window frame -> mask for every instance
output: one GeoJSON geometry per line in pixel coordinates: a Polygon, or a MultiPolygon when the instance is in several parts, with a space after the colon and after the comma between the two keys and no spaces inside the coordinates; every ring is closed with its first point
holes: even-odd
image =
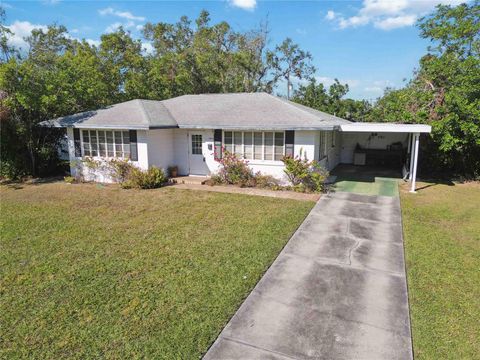
{"type": "Polygon", "coordinates": [[[275,160],[275,142],[276,134],[281,133],[282,135],[282,157],[286,156],[285,155],[285,131],[281,131],[271,130],[267,131],[259,130],[243,130],[227,129],[229,130],[222,129],[222,147],[226,149],[225,133],[231,133],[231,143],[227,144],[231,147],[231,152],[234,153],[235,133],[241,133],[242,142],[241,145],[242,152],[241,159],[246,160],[253,164],[256,163],[282,163],[281,159],[275,160]],[[245,158],[245,133],[252,133],[252,145],[251,143],[252,151],[252,158],[245,158]],[[272,133],[272,143],[271,147],[272,153],[272,160],[265,159],[266,150],[265,139],[265,133],[272,133]],[[255,145],[255,134],[261,133],[262,140],[261,149],[261,159],[256,159],[255,156],[256,152],[255,151],[257,145],[255,145]]]}
{"type": "Polygon", "coordinates": [[[99,129],[81,128],[80,131],[81,157],[83,158],[88,157],[96,159],[130,159],[131,155],[131,151],[130,144],[131,144],[129,130],[127,129],[99,129]],[[103,143],[104,147],[105,156],[100,156],[100,138],[99,133],[103,131],[105,143],[103,143]],[[96,151],[97,155],[92,155],[92,138],[91,133],[95,131],[96,141],[96,151]],[[111,133],[112,144],[113,148],[112,151],[109,151],[108,142],[108,133],[111,133]],[[116,143],[116,132],[120,132],[121,136],[121,143],[116,143]],[[88,132],[88,143],[84,142],[84,132],[88,132]],[[117,156],[117,147],[119,144],[121,147],[121,156],[117,156]],[[88,144],[88,146],[90,155],[85,155],[85,145],[88,144]],[[125,142],[125,133],[128,133],[128,143],[125,142]],[[113,152],[113,156],[108,156],[109,152],[113,152]],[[128,151],[124,150],[128,149],[128,151]]]}
{"type": "Polygon", "coordinates": [[[328,141],[327,136],[327,131],[320,131],[319,138],[319,144],[318,157],[318,161],[321,161],[327,158],[327,151],[328,153],[327,144],[328,141]]]}

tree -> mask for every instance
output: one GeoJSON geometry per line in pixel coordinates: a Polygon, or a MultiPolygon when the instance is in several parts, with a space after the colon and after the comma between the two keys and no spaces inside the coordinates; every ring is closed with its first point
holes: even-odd
{"type": "Polygon", "coordinates": [[[103,83],[108,87],[108,93],[107,97],[110,103],[120,102],[136,98],[144,98],[148,97],[148,90],[146,86],[148,68],[147,60],[142,53],[142,45],[141,40],[133,40],[129,32],[128,33],[121,26],[116,32],[102,35],[98,53],[99,61],[101,62],[102,76],[103,83]]]}
{"type": "Polygon", "coordinates": [[[294,43],[290,38],[286,38],[282,43],[276,47],[274,52],[269,52],[267,59],[268,63],[272,66],[275,72],[274,77],[275,81],[282,78],[286,80],[287,84],[287,99],[289,99],[292,86],[292,78],[295,78],[299,80],[308,79],[314,74],[315,70],[314,66],[311,64],[312,58],[311,54],[300,49],[299,45],[294,43]]]}
{"type": "Polygon", "coordinates": [[[63,26],[49,26],[47,30],[35,29],[26,40],[29,46],[27,53],[21,58],[12,58],[0,66],[0,88],[4,94],[1,100],[2,108],[7,109],[7,116],[2,117],[1,128],[1,148],[2,176],[15,177],[26,175],[44,175],[55,169],[58,165],[57,148],[63,133],[54,129],[47,129],[37,126],[41,121],[76,112],[99,107],[107,103],[107,88],[102,81],[102,67],[95,49],[85,42],[73,41],[63,26]]]}
{"type": "Polygon", "coordinates": [[[0,3],[0,64],[9,60],[15,53],[14,49],[8,44],[8,39],[12,34],[9,28],[5,26],[5,22],[6,16],[5,10],[2,8],[0,3]]]}
{"type": "Polygon", "coordinates": [[[208,11],[202,11],[197,19],[193,22],[184,15],[177,24],[159,23],[155,24],[149,23],[144,26],[144,35],[146,39],[152,42],[155,52],[151,58],[151,65],[149,77],[153,84],[151,89],[157,89],[154,95],[157,98],[166,98],[187,93],[201,93],[266,91],[271,92],[281,76],[275,73],[271,59],[273,53],[266,49],[268,31],[266,26],[261,26],[257,29],[243,33],[233,31],[228,23],[224,22],[211,25],[208,11]]]}
{"type": "Polygon", "coordinates": [[[317,83],[315,79],[313,79],[306,85],[302,85],[299,89],[294,92],[294,96],[292,100],[315,109],[329,113],[353,121],[364,121],[372,106],[366,101],[362,101],[350,99],[344,99],[344,97],[348,92],[349,89],[348,84],[341,84],[336,78],[334,83],[327,90],[322,83],[317,83]]]}
{"type": "Polygon", "coordinates": [[[439,5],[434,13],[419,20],[418,26],[422,37],[431,40],[432,44],[429,49],[429,53],[422,57],[419,68],[405,88],[397,90],[388,89],[378,101],[368,118],[373,121],[380,119],[387,121],[400,121],[414,123],[428,123],[432,125],[432,140],[427,140],[424,168],[444,173],[446,171],[473,177],[480,177],[480,1],[475,1],[469,4],[462,4],[456,7],[439,5]]]}

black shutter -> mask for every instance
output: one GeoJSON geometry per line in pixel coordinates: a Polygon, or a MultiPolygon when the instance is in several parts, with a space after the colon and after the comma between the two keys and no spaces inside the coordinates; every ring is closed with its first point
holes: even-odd
{"type": "Polygon", "coordinates": [[[137,139],[137,131],[135,130],[131,130],[129,131],[130,145],[130,160],[134,161],[138,161],[137,139]]]}
{"type": "Polygon", "coordinates": [[[80,130],[76,128],[73,129],[74,141],[75,157],[80,157],[82,156],[81,151],[81,143],[80,134],[80,130]]]}
{"type": "Polygon", "coordinates": [[[222,130],[220,129],[215,129],[214,132],[214,158],[217,159],[221,159],[222,157],[222,130]]]}
{"type": "Polygon", "coordinates": [[[285,130],[285,156],[294,156],[294,143],[295,131],[291,130],[287,130],[286,132],[285,130]]]}

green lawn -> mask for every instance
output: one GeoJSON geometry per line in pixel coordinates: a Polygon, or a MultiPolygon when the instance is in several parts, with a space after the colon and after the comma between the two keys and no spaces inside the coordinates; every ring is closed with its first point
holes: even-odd
{"type": "Polygon", "coordinates": [[[419,188],[430,185],[414,194],[409,194],[404,187],[401,192],[411,313],[415,359],[480,359],[480,202],[480,184],[472,183],[452,186],[428,184],[419,184],[419,188]]]}
{"type": "Polygon", "coordinates": [[[279,252],[315,203],[310,202],[166,188],[155,190],[124,190],[114,187],[53,183],[40,185],[26,185],[19,189],[1,187],[0,258],[0,358],[32,358],[43,359],[74,358],[167,358],[196,359],[203,354],[279,252]]]}

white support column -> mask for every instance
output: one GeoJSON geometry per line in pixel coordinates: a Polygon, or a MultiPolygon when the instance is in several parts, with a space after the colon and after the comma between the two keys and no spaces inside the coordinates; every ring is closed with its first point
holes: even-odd
{"type": "Polygon", "coordinates": [[[410,134],[409,149],[410,158],[409,175],[408,179],[411,181],[412,179],[413,168],[414,156],[414,146],[415,136],[412,132],[412,134],[410,134]]]}
{"type": "Polygon", "coordinates": [[[411,188],[410,192],[415,193],[416,180],[417,168],[418,161],[419,143],[419,133],[415,133],[413,136],[414,142],[412,151],[413,159],[413,165],[411,181],[411,188]]]}

